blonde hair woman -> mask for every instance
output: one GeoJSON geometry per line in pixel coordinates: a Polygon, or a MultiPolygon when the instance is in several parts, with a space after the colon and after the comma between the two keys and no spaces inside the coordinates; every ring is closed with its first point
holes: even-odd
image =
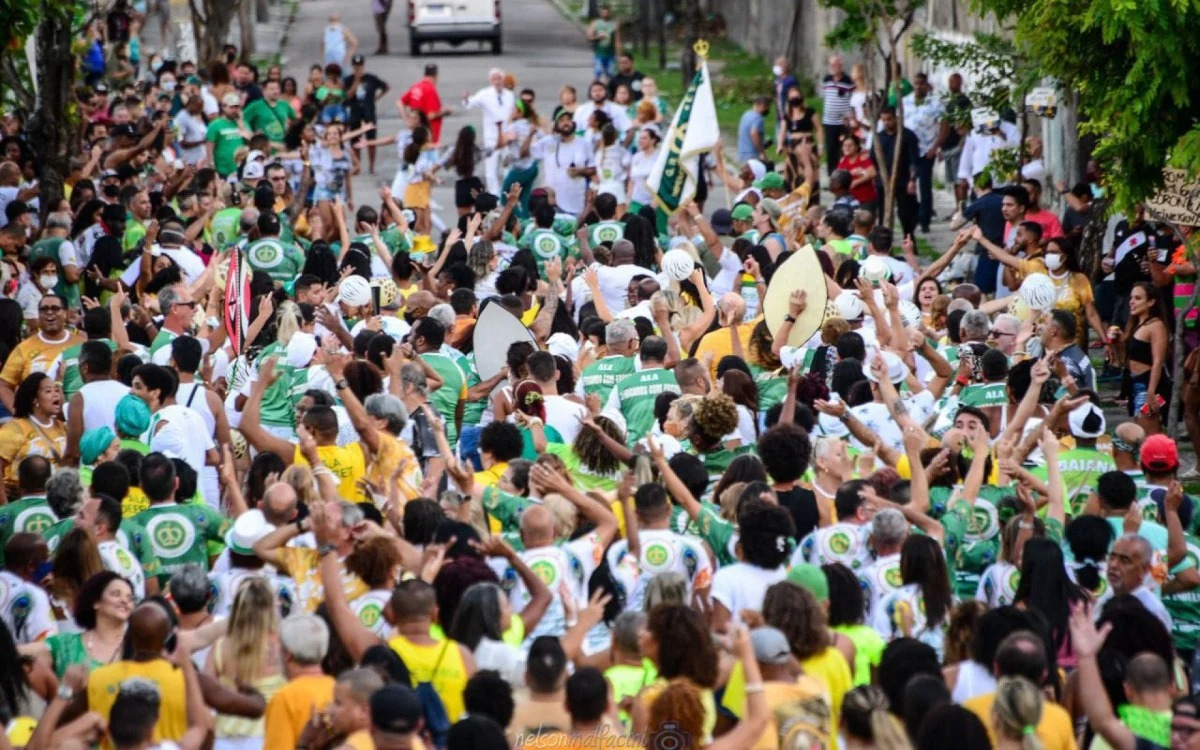
{"type": "MultiPolygon", "coordinates": [[[[271,586],[264,577],[249,576],[243,580],[230,611],[226,635],[217,641],[210,650],[204,671],[229,686],[248,685],[268,699],[287,682],[280,656],[278,604],[271,586]]],[[[261,746],[264,734],[264,720],[224,715],[217,715],[215,750],[235,750],[261,746]]]]}
{"type": "Polygon", "coordinates": [[[903,727],[897,719],[889,713],[887,697],[879,687],[869,685],[857,687],[845,694],[841,715],[841,726],[845,750],[911,750],[911,745],[903,727]]]}
{"type": "Polygon", "coordinates": [[[1043,693],[1033,683],[1023,677],[1008,677],[1000,680],[997,686],[991,717],[993,731],[996,741],[995,750],[1042,750],[1043,745],[1036,733],[1036,728],[1041,719],[1043,707],[1043,693]]]}

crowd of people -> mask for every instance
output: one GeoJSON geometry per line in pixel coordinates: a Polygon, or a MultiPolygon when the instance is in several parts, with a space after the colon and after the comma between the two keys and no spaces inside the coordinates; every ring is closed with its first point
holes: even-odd
{"type": "Polygon", "coordinates": [[[435,65],[395,99],[405,123],[398,133],[376,132],[391,86],[367,70],[353,34],[334,16],[306,85],[230,57],[203,67],[156,53],[128,59],[129,32],[146,18],[122,4],[88,38],[98,55],[80,70],[80,141],[61,202],[45,205],[30,130],[18,112],[4,114],[0,160],[0,652],[0,748],[420,748],[880,748],[1200,748],[1200,701],[1192,692],[1200,615],[1200,513],[1181,483],[1200,436],[1200,387],[1191,231],[1107,211],[1102,173],[1070,187],[1046,174],[1036,147],[1011,181],[986,168],[991,152],[1019,138],[1007,120],[979,133],[952,115],[969,104],[959,76],[941,93],[922,75],[875,93],[833,57],[813,112],[785,58],[775,62],[776,91],[750,100],[733,148],[709,154],[695,198],[668,216],[645,182],[668,137],[674,110],[626,52],[608,9],[587,30],[596,68],[582,100],[566,85],[547,119],[538,93],[497,69],[477,93],[443,104],[435,65]],[[922,259],[913,234],[933,223],[933,173],[941,160],[959,201],[953,243],[922,259]],[[397,148],[401,169],[377,195],[354,195],[355,175],[374,171],[377,147],[397,148]],[[886,224],[877,154],[901,148],[896,232],[886,224]],[[236,318],[231,266],[248,274],[247,320],[236,318]],[[1188,439],[1171,439],[1168,416],[1177,381],[1188,439]],[[479,112],[481,127],[442,132],[454,107],[479,112]],[[453,179],[454,210],[433,201],[434,185],[453,179]],[[822,273],[797,277],[794,258],[822,273]]]}

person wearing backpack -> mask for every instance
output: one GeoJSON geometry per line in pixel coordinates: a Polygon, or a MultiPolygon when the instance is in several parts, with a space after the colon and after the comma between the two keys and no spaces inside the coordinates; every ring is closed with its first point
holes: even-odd
{"type": "Polygon", "coordinates": [[[772,627],[759,627],[750,631],[750,642],[763,679],[763,690],[769,712],[768,727],[753,746],[753,750],[774,750],[778,748],[803,747],[816,749],[834,748],[831,702],[828,689],[822,681],[802,672],[791,657],[791,649],[784,632],[772,627]]]}

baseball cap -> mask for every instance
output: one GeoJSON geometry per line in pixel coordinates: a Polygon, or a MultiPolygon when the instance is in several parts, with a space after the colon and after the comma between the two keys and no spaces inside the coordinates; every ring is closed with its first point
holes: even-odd
{"type": "Polygon", "coordinates": [[[574,117],[573,113],[566,109],[565,107],[560,106],[555,109],[553,116],[553,121],[556,122],[562,117],[565,116],[573,118],[574,117]]]}
{"type": "Polygon", "coordinates": [[[114,422],[119,434],[135,438],[140,436],[148,430],[151,416],[148,405],[138,397],[131,394],[127,394],[117,403],[114,422]]]}
{"type": "Polygon", "coordinates": [[[101,172],[100,177],[101,182],[106,179],[117,178],[119,176],[116,170],[110,169],[106,169],[101,172]]]}
{"type": "Polygon", "coordinates": [[[287,364],[293,368],[305,368],[309,366],[318,348],[317,340],[313,334],[302,332],[298,332],[291,337],[286,349],[286,356],[287,364]]]}
{"type": "Polygon", "coordinates": [[[794,566],[788,571],[787,581],[808,590],[820,602],[826,602],[829,598],[828,582],[824,572],[820,567],[812,564],[803,563],[794,566]]]}
{"type": "Polygon", "coordinates": [[[769,172],[753,183],[753,187],[761,189],[783,189],[785,185],[783,176],[776,172],[769,172]]]}
{"type": "Polygon", "coordinates": [[[710,220],[710,224],[715,232],[719,235],[724,235],[729,234],[732,230],[732,215],[729,209],[721,208],[714,211],[710,220]]]}
{"type": "Polygon", "coordinates": [[[202,83],[201,79],[195,75],[190,75],[185,79],[184,83],[190,85],[201,85],[202,83]]]}
{"type": "Polygon", "coordinates": [[[751,159],[747,161],[747,165],[754,176],[755,180],[763,178],[768,171],[766,164],[762,161],[758,159],[751,159]]]}
{"type": "Polygon", "coordinates": [[[775,200],[768,198],[762,198],[758,205],[759,209],[768,215],[772,221],[777,221],[782,213],[782,208],[775,200]]]}
{"type": "Polygon", "coordinates": [[[108,93],[109,89],[107,84],[101,81],[96,83],[93,87],[93,93],[108,93]]]}
{"type": "Polygon", "coordinates": [[[751,630],[749,636],[756,660],[765,664],[779,665],[786,664],[790,660],[791,652],[787,637],[777,628],[766,626],[751,630]]]}
{"type": "Polygon", "coordinates": [[[743,221],[747,221],[751,219],[753,215],[753,208],[747,204],[743,203],[734,207],[730,214],[731,220],[743,221]]]}
{"type": "Polygon", "coordinates": [[[1178,449],[1175,441],[1166,435],[1162,434],[1156,434],[1147,437],[1141,446],[1140,461],[1143,470],[1158,473],[1175,471],[1179,466],[1178,449]]]}
{"type": "Polygon", "coordinates": [[[364,64],[365,60],[364,56],[361,54],[356,54],[352,56],[351,61],[352,65],[359,65],[364,64]]]}
{"type": "Polygon", "coordinates": [[[412,688],[397,684],[388,684],[373,693],[370,699],[370,714],[373,727],[383,732],[395,734],[410,734],[418,729],[424,715],[422,704],[412,688]]]}
{"type": "Polygon", "coordinates": [[[234,106],[241,106],[241,96],[235,93],[228,93],[223,97],[221,102],[223,106],[231,107],[234,106]]]}
{"type": "Polygon", "coordinates": [[[263,179],[265,171],[262,161],[248,161],[243,168],[242,179],[246,180],[263,179]]]}
{"type": "MultiPolygon", "coordinates": [[[[1105,419],[1101,410],[1093,404],[1089,402],[1077,407],[1068,414],[1068,423],[1071,434],[1078,438],[1092,439],[1104,434],[1106,427],[1105,419]]],[[[1143,446],[1143,456],[1146,450],[1143,446]]]]}

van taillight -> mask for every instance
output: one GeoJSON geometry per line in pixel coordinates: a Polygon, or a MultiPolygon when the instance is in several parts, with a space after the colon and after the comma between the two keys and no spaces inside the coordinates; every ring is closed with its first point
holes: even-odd
{"type": "Polygon", "coordinates": [[[415,3],[411,0],[408,3],[408,21],[411,25],[415,20],[415,3]]]}
{"type": "Polygon", "coordinates": [[[501,20],[501,0],[495,0],[494,5],[494,17],[497,22],[501,20]]]}

